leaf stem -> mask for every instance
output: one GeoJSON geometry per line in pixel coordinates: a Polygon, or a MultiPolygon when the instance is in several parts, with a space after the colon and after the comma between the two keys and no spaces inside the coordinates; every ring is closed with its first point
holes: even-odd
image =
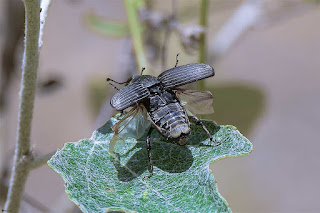
{"type": "Polygon", "coordinates": [[[138,5],[142,1],[134,0],[126,0],[124,1],[127,13],[127,17],[132,41],[132,46],[133,44],[136,59],[138,68],[140,72],[142,69],[142,67],[146,67],[147,66],[147,62],[144,50],[142,35],[141,34],[142,30],[142,26],[140,25],[137,11],[138,5]]]}
{"type": "Polygon", "coordinates": [[[32,119],[34,103],[39,56],[39,46],[40,16],[40,0],[24,0],[25,10],[26,12],[25,47],[22,66],[22,80],[20,94],[19,116],[18,123],[16,148],[15,153],[14,164],[7,199],[5,206],[5,210],[9,210],[11,212],[18,212],[20,207],[20,202],[24,189],[24,188],[30,168],[28,165],[33,159],[33,155],[31,151],[30,144],[31,123],[32,119]]]}
{"type": "Polygon", "coordinates": [[[36,169],[47,163],[47,161],[57,152],[50,152],[52,153],[48,153],[34,158],[32,162],[31,160],[29,167],[30,165],[30,169],[36,169]]]}
{"type": "MultiPolygon", "coordinates": [[[[208,12],[209,4],[208,0],[201,0],[199,23],[205,30],[204,34],[203,32],[200,38],[199,55],[199,63],[206,63],[207,52],[206,45],[206,36],[207,30],[208,16],[208,12]]],[[[199,81],[198,84],[198,86],[200,90],[204,90],[205,88],[204,81],[199,81]]]]}

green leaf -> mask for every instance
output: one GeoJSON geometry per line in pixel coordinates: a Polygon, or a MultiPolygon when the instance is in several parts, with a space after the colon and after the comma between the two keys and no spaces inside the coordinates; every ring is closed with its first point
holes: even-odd
{"type": "Polygon", "coordinates": [[[209,169],[209,164],[222,158],[246,155],[252,151],[252,145],[234,126],[218,126],[210,121],[202,121],[213,135],[214,140],[223,143],[217,147],[211,142],[201,127],[192,125],[190,139],[187,146],[180,146],[167,141],[154,130],[152,136],[152,157],[154,168],[154,174],[150,179],[142,180],[142,178],[148,175],[148,160],[145,140],[146,135],[139,140],[129,139],[114,150],[118,153],[116,159],[108,153],[109,142],[113,135],[111,128],[118,120],[113,118],[102,127],[93,133],[92,137],[75,143],[68,143],[47,162],[49,166],[62,176],[66,184],[66,190],[70,199],[78,205],[83,212],[102,212],[123,210],[127,212],[231,212],[227,203],[218,192],[214,177],[209,169]]]}
{"type": "Polygon", "coordinates": [[[129,32],[127,24],[118,22],[119,21],[108,20],[93,13],[93,12],[89,12],[84,16],[86,26],[93,31],[103,35],[115,37],[124,37],[129,35],[129,32]]]}

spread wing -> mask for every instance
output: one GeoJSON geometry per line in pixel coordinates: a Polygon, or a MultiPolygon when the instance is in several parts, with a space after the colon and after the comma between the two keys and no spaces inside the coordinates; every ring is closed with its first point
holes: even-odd
{"type": "Polygon", "coordinates": [[[178,88],[180,89],[174,90],[174,91],[183,106],[193,114],[211,114],[214,112],[212,104],[213,104],[213,97],[211,92],[209,91],[188,90],[178,88]]]}
{"type": "Polygon", "coordinates": [[[198,63],[192,63],[194,64],[189,64],[181,66],[175,67],[165,71],[158,76],[158,80],[161,82],[164,87],[164,89],[174,88],[180,86],[193,82],[210,77],[214,76],[214,69],[210,66],[206,64],[198,63]]]}
{"type": "Polygon", "coordinates": [[[114,135],[110,141],[109,152],[113,154],[115,147],[118,142],[123,142],[128,138],[134,138],[138,139],[142,137],[147,129],[150,127],[151,123],[148,119],[147,111],[143,105],[140,105],[133,107],[121,120],[111,127],[114,132],[114,135]]]}
{"type": "Polygon", "coordinates": [[[110,103],[112,107],[119,111],[123,110],[141,101],[150,95],[150,94],[147,88],[143,86],[143,84],[138,83],[134,83],[126,86],[122,88],[111,98],[110,103]]]}

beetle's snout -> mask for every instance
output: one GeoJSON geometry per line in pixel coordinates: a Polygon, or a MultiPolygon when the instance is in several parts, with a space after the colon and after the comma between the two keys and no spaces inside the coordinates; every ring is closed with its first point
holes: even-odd
{"type": "Polygon", "coordinates": [[[182,146],[187,144],[189,139],[188,135],[182,135],[179,139],[178,144],[182,146]]]}

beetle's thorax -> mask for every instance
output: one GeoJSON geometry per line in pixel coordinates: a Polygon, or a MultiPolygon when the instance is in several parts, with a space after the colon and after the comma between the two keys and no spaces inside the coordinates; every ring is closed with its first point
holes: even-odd
{"type": "Polygon", "coordinates": [[[160,84],[158,84],[149,88],[150,96],[147,103],[145,104],[151,118],[156,125],[159,129],[157,130],[169,139],[173,139],[178,140],[179,145],[184,145],[187,143],[188,139],[187,135],[190,133],[190,125],[188,117],[185,110],[184,110],[176,96],[171,90],[164,90],[160,84]]]}
{"type": "Polygon", "coordinates": [[[131,79],[130,84],[133,83],[139,83],[143,85],[145,87],[150,87],[152,86],[160,83],[157,77],[156,77],[149,75],[135,75],[133,76],[132,77],[132,81],[131,79]]]}

